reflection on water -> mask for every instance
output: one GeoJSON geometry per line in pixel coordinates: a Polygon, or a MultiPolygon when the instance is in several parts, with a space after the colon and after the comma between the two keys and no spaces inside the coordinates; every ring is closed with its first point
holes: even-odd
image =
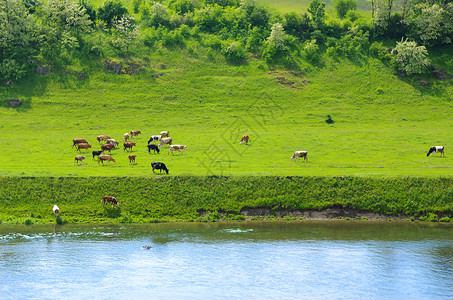
{"type": "Polygon", "coordinates": [[[340,222],[318,222],[228,223],[181,223],[130,225],[104,225],[22,226],[0,225],[0,299],[40,298],[101,299],[173,299],[177,298],[190,299],[285,299],[327,298],[336,299],[352,298],[419,299],[451,299],[453,295],[453,242],[452,227],[439,224],[340,222]]]}

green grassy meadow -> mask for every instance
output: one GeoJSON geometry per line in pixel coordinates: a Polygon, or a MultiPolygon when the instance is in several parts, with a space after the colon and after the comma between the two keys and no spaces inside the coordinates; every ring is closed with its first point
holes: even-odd
{"type": "MultiPolygon", "coordinates": [[[[393,75],[390,69],[379,61],[371,58],[361,63],[353,63],[346,60],[322,66],[309,65],[296,72],[277,68],[271,69],[262,62],[252,58],[244,65],[228,65],[221,55],[190,46],[180,50],[169,50],[162,47],[140,62],[144,71],[135,75],[117,75],[104,69],[102,60],[91,62],[89,69],[75,65],[48,75],[34,76],[31,80],[8,87],[1,86],[0,126],[2,134],[0,141],[0,176],[84,176],[154,176],[150,165],[152,161],[164,162],[170,170],[170,176],[200,175],[333,176],[398,177],[451,177],[453,173],[453,161],[451,153],[453,142],[453,82],[429,79],[430,86],[421,87],[419,83],[422,78],[401,78],[393,75]],[[121,141],[123,134],[132,130],[142,131],[132,152],[126,152],[119,148],[111,152],[117,162],[102,166],[91,159],[91,151],[101,149],[95,137],[104,134],[121,141]],[[167,146],[158,154],[148,154],[146,146],[149,137],[163,130],[169,130],[174,144],[188,145],[183,154],[169,155],[167,146]],[[74,165],[74,157],[79,153],[71,147],[73,138],[86,138],[94,147],[81,153],[88,158],[82,165],[74,165]],[[445,145],[445,157],[426,156],[429,146],[445,145]],[[308,161],[292,162],[290,158],[295,150],[308,150],[308,161]],[[24,103],[17,108],[9,108],[6,100],[19,97],[24,103]],[[242,134],[248,134],[252,142],[248,145],[239,145],[242,134]],[[131,153],[138,155],[136,164],[130,166],[127,157],[131,153]],[[327,114],[336,122],[330,125],[325,122],[327,114]],[[86,79],[78,79],[77,72],[86,74],[86,79]]],[[[453,73],[452,47],[439,51],[433,61],[453,73]]]]}

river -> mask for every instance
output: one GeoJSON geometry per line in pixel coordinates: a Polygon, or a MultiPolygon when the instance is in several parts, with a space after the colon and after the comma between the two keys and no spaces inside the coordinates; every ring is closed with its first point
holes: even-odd
{"type": "Polygon", "coordinates": [[[216,223],[179,223],[96,225],[0,225],[0,299],[7,299],[301,299],[453,299],[453,227],[449,224],[394,222],[319,221],[256,222],[216,223]]]}

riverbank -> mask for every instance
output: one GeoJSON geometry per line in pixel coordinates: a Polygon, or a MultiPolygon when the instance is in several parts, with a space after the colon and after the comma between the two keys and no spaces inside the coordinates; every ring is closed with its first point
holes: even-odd
{"type": "Polygon", "coordinates": [[[255,176],[249,177],[199,176],[163,177],[114,177],[0,177],[0,219],[2,223],[39,224],[56,222],[51,208],[55,204],[59,206],[61,213],[57,223],[140,223],[180,221],[210,222],[224,220],[267,219],[363,219],[370,220],[393,219],[452,222],[453,218],[453,178],[374,178],[352,177],[277,177],[255,176]],[[113,195],[119,202],[119,208],[101,204],[102,195],[113,195]]]}

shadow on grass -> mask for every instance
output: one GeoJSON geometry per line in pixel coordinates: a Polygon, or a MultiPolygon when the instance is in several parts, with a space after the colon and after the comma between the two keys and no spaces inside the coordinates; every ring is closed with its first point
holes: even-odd
{"type": "Polygon", "coordinates": [[[109,218],[117,218],[121,216],[121,208],[117,207],[114,207],[104,206],[104,211],[105,215],[109,218]]]}

